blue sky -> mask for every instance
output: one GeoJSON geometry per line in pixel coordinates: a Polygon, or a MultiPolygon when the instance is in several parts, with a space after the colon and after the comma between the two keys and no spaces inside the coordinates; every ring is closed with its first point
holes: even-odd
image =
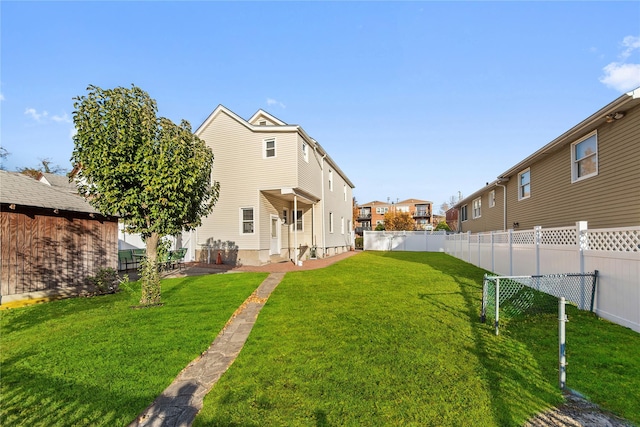
{"type": "Polygon", "coordinates": [[[7,170],[38,165],[41,158],[71,169],[73,98],[85,94],[89,83],[104,88],[136,84],[157,100],[160,115],[177,122],[186,118],[195,130],[220,103],[246,119],[261,108],[290,124],[299,124],[321,144],[356,186],[354,194],[359,202],[416,198],[433,201],[435,209],[459,192],[466,196],[627,91],[640,86],[640,2],[591,1],[587,2],[363,2],[205,2],[0,2],[1,23],[0,114],[2,146],[10,153],[3,165],[7,170]]]}

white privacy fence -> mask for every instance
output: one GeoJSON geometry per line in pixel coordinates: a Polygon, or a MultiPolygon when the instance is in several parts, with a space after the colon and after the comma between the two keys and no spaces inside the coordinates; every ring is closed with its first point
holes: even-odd
{"type": "Polygon", "coordinates": [[[364,250],[397,251],[412,251],[433,252],[444,251],[446,232],[442,231],[364,231],[364,250]]]}
{"type": "Polygon", "coordinates": [[[364,250],[403,251],[443,251],[453,256],[499,275],[514,276],[574,273],[582,273],[598,270],[599,274],[594,311],[601,317],[640,332],[640,226],[632,227],[589,230],[586,222],[578,222],[576,226],[544,229],[539,226],[531,230],[477,233],[465,233],[444,235],[427,232],[364,232],[364,250]]]}

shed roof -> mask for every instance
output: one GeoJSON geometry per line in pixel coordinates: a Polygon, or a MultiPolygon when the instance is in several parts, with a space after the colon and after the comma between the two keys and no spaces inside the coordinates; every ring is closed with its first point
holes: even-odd
{"type": "Polygon", "coordinates": [[[99,213],[81,196],[70,193],[67,189],[49,185],[22,174],[4,171],[0,171],[0,203],[42,208],[65,210],[66,211],[89,213],[99,213]]]}
{"type": "Polygon", "coordinates": [[[70,193],[77,194],[78,190],[76,185],[73,181],[72,183],[67,176],[51,173],[41,172],[38,177],[38,181],[42,182],[51,186],[70,193]]]}

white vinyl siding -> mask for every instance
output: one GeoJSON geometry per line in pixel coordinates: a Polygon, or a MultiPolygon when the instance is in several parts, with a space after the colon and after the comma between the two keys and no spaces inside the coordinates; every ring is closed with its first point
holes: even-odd
{"type": "Polygon", "coordinates": [[[598,148],[597,133],[593,131],[592,133],[571,145],[571,153],[572,157],[571,161],[572,173],[572,182],[574,182],[594,176],[598,175],[598,148]]]}

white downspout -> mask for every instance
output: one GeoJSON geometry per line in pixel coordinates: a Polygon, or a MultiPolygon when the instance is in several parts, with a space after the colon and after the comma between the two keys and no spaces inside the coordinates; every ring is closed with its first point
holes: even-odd
{"type": "Polygon", "coordinates": [[[322,228],[322,240],[323,254],[323,258],[326,257],[326,244],[325,221],[325,188],[324,165],[324,160],[327,154],[324,154],[321,159],[321,182],[322,184],[321,188],[322,206],[322,212],[321,219],[322,225],[321,230],[322,228]]]}
{"type": "Polygon", "coordinates": [[[507,231],[507,207],[506,190],[506,186],[499,183],[494,184],[503,188],[503,231],[507,231]]]}

